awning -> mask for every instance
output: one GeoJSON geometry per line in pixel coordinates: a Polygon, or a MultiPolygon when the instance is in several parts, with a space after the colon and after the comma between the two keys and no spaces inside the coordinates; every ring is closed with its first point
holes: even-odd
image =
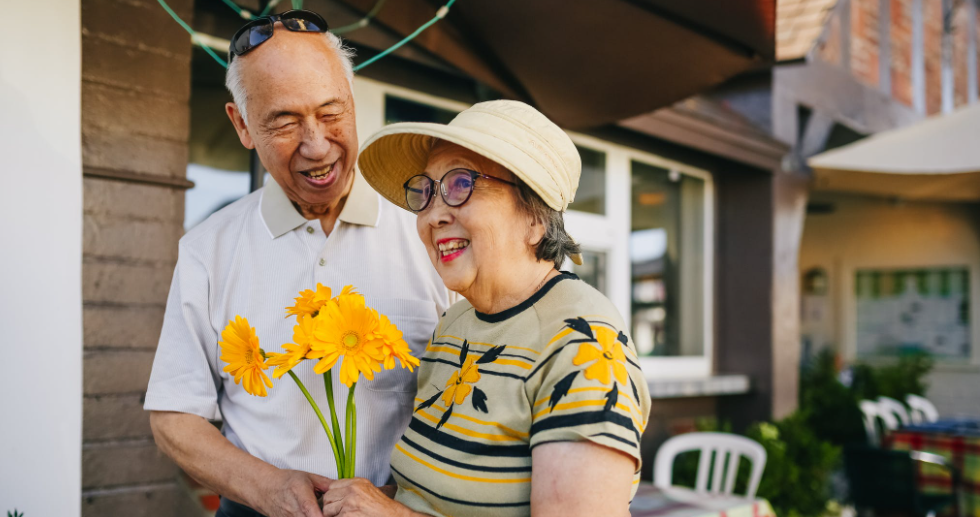
{"type": "MultiPolygon", "coordinates": [[[[580,128],[611,123],[668,105],[718,84],[742,72],[765,66],[774,59],[775,0],[514,0],[458,0],[446,19],[432,26],[412,42],[453,67],[509,97],[531,102],[565,128],[580,128]]],[[[371,26],[380,25],[399,35],[407,35],[432,16],[443,0],[401,0],[386,3],[371,26]]],[[[368,12],[375,4],[376,0],[341,0],[359,12],[368,12]]],[[[344,35],[361,44],[372,46],[370,31],[355,31],[344,35]]]]}
{"type": "Polygon", "coordinates": [[[944,116],[935,116],[907,127],[880,133],[851,144],[812,157],[807,162],[815,172],[814,190],[860,193],[915,200],[980,201],[980,103],[957,110],[944,116]]]}

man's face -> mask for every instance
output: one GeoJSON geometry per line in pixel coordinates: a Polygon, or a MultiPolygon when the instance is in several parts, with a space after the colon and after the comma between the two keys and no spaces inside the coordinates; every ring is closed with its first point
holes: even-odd
{"type": "Polygon", "coordinates": [[[241,77],[246,91],[248,123],[244,123],[234,104],[229,103],[227,110],[245,147],[255,149],[262,162],[289,198],[298,204],[306,217],[319,215],[335,206],[350,186],[357,157],[357,139],[353,97],[339,57],[322,34],[294,33],[276,24],[274,37],[241,58],[241,77]]]}

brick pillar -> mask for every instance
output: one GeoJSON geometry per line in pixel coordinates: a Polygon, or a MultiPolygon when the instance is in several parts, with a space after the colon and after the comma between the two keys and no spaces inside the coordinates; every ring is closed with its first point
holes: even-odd
{"type": "MultiPolygon", "coordinates": [[[[186,178],[191,48],[189,37],[153,0],[82,0],[82,132],[84,189],[83,296],[84,357],[82,512],[83,516],[162,516],[193,515],[196,510],[185,490],[176,483],[176,467],[156,449],[142,404],[161,324],[183,222],[184,189],[190,185],[186,178]]],[[[170,5],[188,22],[193,14],[193,0],[169,0],[170,5]]]]}

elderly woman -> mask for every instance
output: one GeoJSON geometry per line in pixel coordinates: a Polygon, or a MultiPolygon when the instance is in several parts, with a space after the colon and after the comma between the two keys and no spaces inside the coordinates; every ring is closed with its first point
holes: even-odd
{"type": "Polygon", "coordinates": [[[575,145],[561,129],[528,105],[510,100],[476,103],[448,124],[405,123],[388,126],[369,139],[358,161],[365,179],[388,200],[417,214],[417,231],[445,285],[465,298],[444,313],[422,358],[414,416],[392,454],[391,467],[399,488],[393,500],[365,480],[336,480],[324,497],[324,516],[625,516],[639,477],[641,435],[649,413],[649,394],[624,322],[612,304],[600,293],[574,275],[558,269],[568,256],[577,259],[578,247],[564,230],[562,213],[573,198],[582,166],[575,145]]]}

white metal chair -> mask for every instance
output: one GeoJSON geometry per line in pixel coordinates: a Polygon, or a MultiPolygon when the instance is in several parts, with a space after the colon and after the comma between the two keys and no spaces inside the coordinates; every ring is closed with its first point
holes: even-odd
{"type": "Polygon", "coordinates": [[[894,430],[901,426],[907,426],[911,424],[910,418],[905,406],[899,401],[890,397],[879,396],[878,401],[879,407],[881,411],[883,420],[887,425],[889,430],[894,430]],[[892,417],[891,422],[897,422],[897,425],[891,425],[885,414],[892,417]]]}
{"type": "Polygon", "coordinates": [[[935,422],[939,420],[939,414],[935,407],[928,399],[912,394],[906,395],[906,401],[910,409],[910,418],[912,423],[916,424],[930,422],[935,422]]]}
{"type": "Polygon", "coordinates": [[[869,445],[875,446],[879,445],[877,421],[881,414],[878,402],[870,400],[861,400],[859,404],[861,410],[863,414],[863,421],[866,431],[869,445]]]}
{"type": "Polygon", "coordinates": [[[672,473],[674,460],[678,454],[699,449],[700,455],[695,487],[696,492],[732,495],[737,475],[740,457],[744,456],[751,461],[751,472],[745,497],[753,498],[758,488],[767,459],[766,451],[760,444],[750,439],[732,434],[712,432],[695,432],[676,436],[666,441],[657,452],[654,463],[654,485],[661,488],[668,488],[672,486],[672,473]],[[712,468],[712,455],[714,459],[712,468]]]}

